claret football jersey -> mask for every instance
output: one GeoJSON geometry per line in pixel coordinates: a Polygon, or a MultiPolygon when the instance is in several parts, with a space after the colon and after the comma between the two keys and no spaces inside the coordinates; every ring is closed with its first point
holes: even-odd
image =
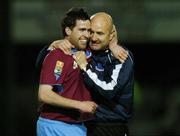
{"type": "MultiPolygon", "coordinates": [[[[56,49],[52,51],[45,57],[45,58],[42,66],[40,80],[40,84],[45,84],[50,85],[53,87],[53,91],[62,96],[68,98],[76,100],[83,101],[91,100],[91,97],[89,92],[85,86],[81,73],[80,69],[75,61],[71,55],[67,55],[63,53],[60,49],[56,49]]],[[[70,122],[80,122],[85,120],[89,120],[92,116],[89,114],[80,112],[76,110],[72,109],[68,109],[60,107],[52,106],[47,104],[43,104],[40,108],[40,116],[45,118],[70,122]]]]}

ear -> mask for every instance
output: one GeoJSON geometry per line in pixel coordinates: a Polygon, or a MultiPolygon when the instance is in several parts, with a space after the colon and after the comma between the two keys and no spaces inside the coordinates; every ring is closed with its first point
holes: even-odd
{"type": "Polygon", "coordinates": [[[114,24],[110,35],[110,41],[112,42],[116,42],[117,43],[118,42],[117,33],[115,25],[114,24]]]}
{"type": "Polygon", "coordinates": [[[113,39],[115,31],[114,30],[114,26],[110,34],[110,41],[113,39]]]}
{"type": "Polygon", "coordinates": [[[72,31],[71,30],[68,26],[67,28],[66,26],[65,31],[68,37],[70,35],[72,31]]]}
{"type": "Polygon", "coordinates": [[[110,39],[109,40],[111,41],[115,35],[116,29],[115,25],[113,25],[110,36],[110,39]]]}

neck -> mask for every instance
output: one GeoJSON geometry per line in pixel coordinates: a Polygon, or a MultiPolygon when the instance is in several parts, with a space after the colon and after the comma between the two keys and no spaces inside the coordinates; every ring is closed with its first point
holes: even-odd
{"type": "Polygon", "coordinates": [[[101,55],[109,52],[109,49],[104,49],[106,50],[102,50],[96,51],[92,50],[93,55],[101,55]]]}

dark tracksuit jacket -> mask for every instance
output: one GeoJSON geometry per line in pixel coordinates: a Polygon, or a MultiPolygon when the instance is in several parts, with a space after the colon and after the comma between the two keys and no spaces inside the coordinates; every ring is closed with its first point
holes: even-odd
{"type": "Polygon", "coordinates": [[[133,102],[133,90],[134,78],[133,73],[134,65],[132,55],[130,51],[127,59],[122,65],[118,60],[113,57],[110,51],[111,50],[107,50],[104,52],[93,53],[91,61],[88,64],[88,68],[87,66],[86,72],[83,73],[85,82],[91,92],[92,96],[94,100],[98,105],[98,107],[95,116],[96,114],[96,121],[105,122],[119,122],[126,123],[131,116],[132,116],[133,102]]]}

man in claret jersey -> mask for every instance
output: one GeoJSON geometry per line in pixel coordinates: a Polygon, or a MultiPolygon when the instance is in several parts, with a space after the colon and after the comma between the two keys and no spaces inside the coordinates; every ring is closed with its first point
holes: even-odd
{"type": "Polygon", "coordinates": [[[39,101],[43,104],[39,107],[40,114],[39,118],[37,122],[37,136],[86,136],[86,132],[87,130],[83,123],[85,121],[92,120],[92,115],[95,111],[97,106],[95,102],[91,101],[91,97],[89,92],[85,86],[81,73],[81,71],[77,64],[73,58],[77,51],[85,49],[90,37],[90,20],[88,14],[82,9],[77,8],[73,8],[68,11],[62,21],[62,27],[64,38],[76,47],[72,50],[70,55],[63,53],[60,49],[56,49],[48,53],[44,59],[41,70],[40,80],[38,94],[39,101]]]}

